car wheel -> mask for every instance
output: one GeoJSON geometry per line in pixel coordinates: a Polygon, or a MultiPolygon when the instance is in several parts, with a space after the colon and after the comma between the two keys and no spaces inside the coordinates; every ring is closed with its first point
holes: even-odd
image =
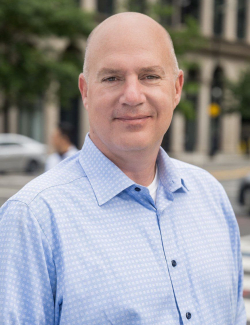
{"type": "Polygon", "coordinates": [[[26,168],[26,172],[29,173],[33,173],[37,171],[38,171],[39,167],[39,163],[35,160],[31,160],[31,162],[30,160],[26,168]]]}

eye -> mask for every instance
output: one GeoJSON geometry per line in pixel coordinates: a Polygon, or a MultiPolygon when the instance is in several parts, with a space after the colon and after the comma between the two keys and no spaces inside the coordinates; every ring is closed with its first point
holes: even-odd
{"type": "Polygon", "coordinates": [[[117,80],[117,78],[113,76],[111,77],[105,78],[101,81],[106,82],[112,82],[117,80]]]}
{"type": "Polygon", "coordinates": [[[149,80],[160,79],[160,77],[156,75],[147,75],[145,78],[149,80]]]}

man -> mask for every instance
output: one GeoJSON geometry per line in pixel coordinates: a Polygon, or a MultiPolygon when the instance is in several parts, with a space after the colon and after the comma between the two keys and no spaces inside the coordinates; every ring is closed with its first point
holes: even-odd
{"type": "Polygon", "coordinates": [[[79,155],[67,160],[29,184],[2,207],[0,227],[1,250],[0,313],[1,324],[78,324],[109,324],[178,325],[183,324],[246,325],[246,318],[242,295],[242,272],[239,231],[231,206],[221,186],[206,172],[198,168],[169,158],[160,146],[164,134],[169,127],[173,112],[180,99],[183,82],[183,73],[178,67],[170,38],[164,29],[149,17],[136,13],[123,13],[108,18],[94,30],[89,39],[85,60],[84,73],[80,75],[79,86],[84,104],[89,114],[90,132],[79,155]]]}
{"type": "Polygon", "coordinates": [[[72,125],[70,123],[66,122],[61,122],[54,131],[52,135],[52,144],[56,152],[50,155],[47,160],[45,166],[45,171],[47,171],[55,166],[60,162],[66,158],[67,158],[75,154],[78,150],[73,143],[74,129],[72,125]]]}

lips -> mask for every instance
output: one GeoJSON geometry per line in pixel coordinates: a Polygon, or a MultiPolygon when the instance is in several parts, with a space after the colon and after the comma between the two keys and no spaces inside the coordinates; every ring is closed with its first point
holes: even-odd
{"type": "Polygon", "coordinates": [[[149,116],[121,116],[123,117],[118,117],[114,119],[122,120],[127,121],[125,120],[131,121],[136,120],[140,120],[145,119],[151,117],[149,116]]]}

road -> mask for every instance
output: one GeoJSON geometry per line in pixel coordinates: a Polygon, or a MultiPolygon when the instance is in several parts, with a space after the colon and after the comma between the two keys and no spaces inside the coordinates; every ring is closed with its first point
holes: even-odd
{"type": "MultiPolygon", "coordinates": [[[[206,169],[209,171],[221,182],[226,191],[233,208],[239,225],[241,236],[241,242],[243,262],[244,272],[244,299],[247,313],[248,321],[247,325],[250,325],[250,218],[247,213],[248,212],[238,205],[237,200],[237,191],[239,186],[240,178],[250,172],[250,168],[241,167],[241,169],[237,168],[228,170],[223,169],[221,170],[216,170],[208,168],[206,169]]],[[[22,187],[28,182],[38,175],[10,174],[6,175],[0,175],[0,206],[11,196],[13,195],[22,187]]]]}

